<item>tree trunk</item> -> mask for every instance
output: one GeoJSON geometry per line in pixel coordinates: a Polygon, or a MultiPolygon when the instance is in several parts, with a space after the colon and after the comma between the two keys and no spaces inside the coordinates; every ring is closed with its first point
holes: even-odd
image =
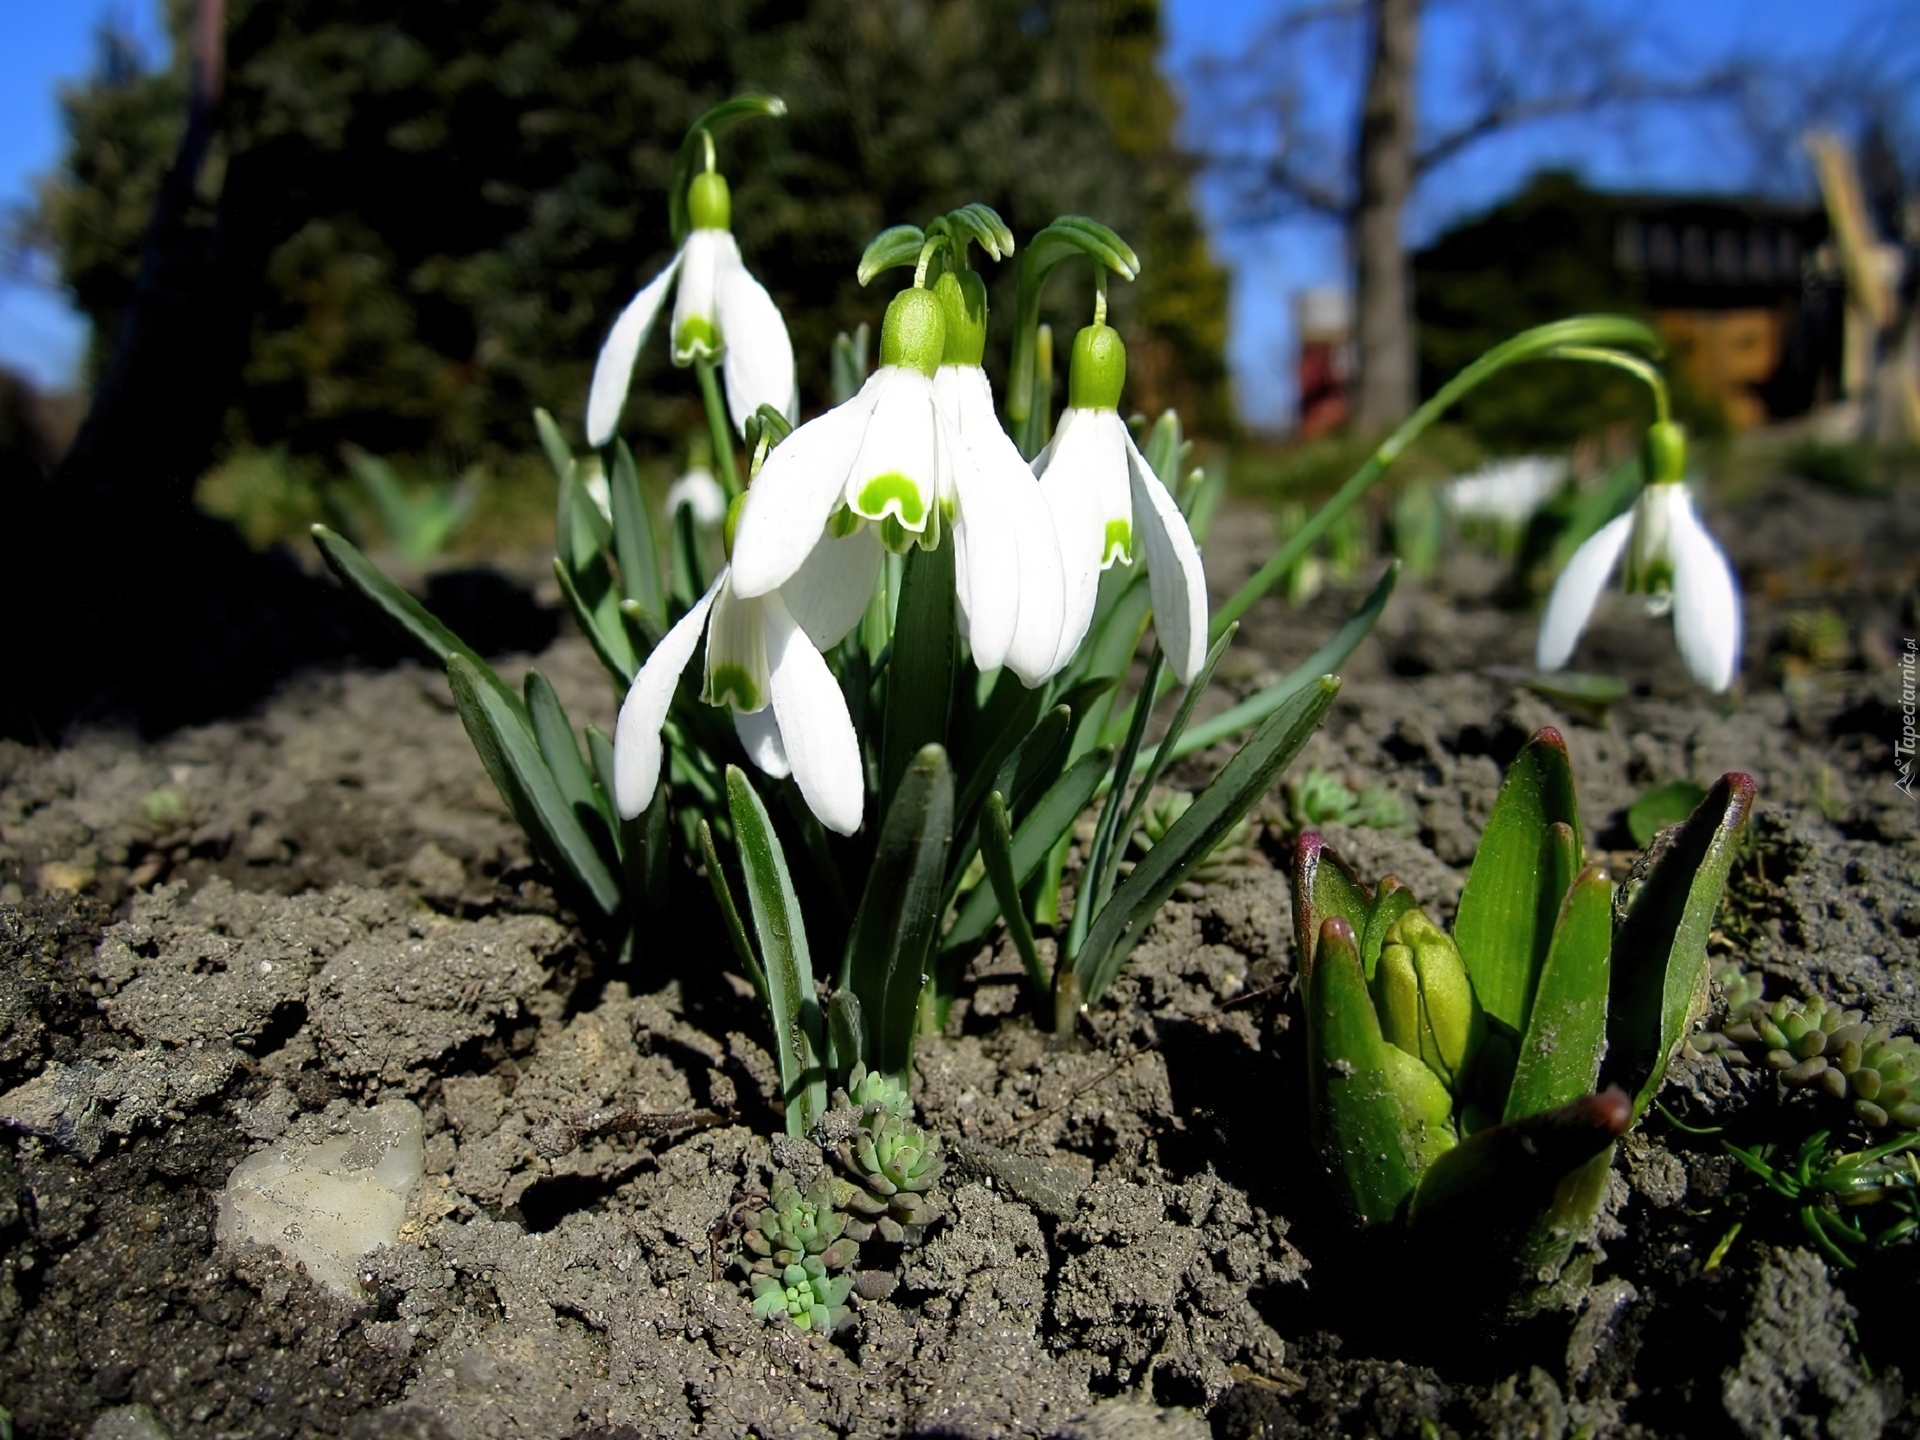
{"type": "Polygon", "coordinates": [[[1356,390],[1352,416],[1362,433],[1393,427],[1412,412],[1417,391],[1410,276],[1402,235],[1403,211],[1412,187],[1415,128],[1415,67],[1418,39],[1418,0],[1368,0],[1372,54],[1357,147],[1359,190],[1351,227],[1356,283],[1356,390]]]}

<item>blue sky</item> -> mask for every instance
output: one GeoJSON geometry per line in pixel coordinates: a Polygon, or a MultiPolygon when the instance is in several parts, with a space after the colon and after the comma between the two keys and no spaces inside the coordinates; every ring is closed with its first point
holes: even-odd
{"type": "MultiPolygon", "coordinates": [[[[1744,189],[1760,181],[1790,191],[1806,184],[1798,155],[1755,160],[1735,127],[1679,109],[1649,112],[1630,126],[1602,126],[1586,120],[1543,124],[1474,148],[1437,174],[1421,191],[1409,221],[1410,237],[1419,242],[1452,220],[1496,202],[1542,164],[1571,164],[1602,186],[1640,189],[1744,189]]],[[[59,85],[84,76],[95,56],[94,32],[109,18],[132,30],[156,57],[163,53],[158,0],[0,0],[0,210],[30,201],[33,177],[54,167],[60,148],[59,85]]],[[[1257,423],[1282,423],[1292,407],[1290,296],[1302,287],[1340,281],[1345,270],[1340,235],[1326,222],[1299,219],[1252,230],[1233,227],[1227,198],[1217,186],[1202,185],[1202,200],[1220,253],[1234,271],[1231,354],[1241,412],[1257,423]]],[[[1817,59],[1834,52],[1875,23],[1916,14],[1913,0],[1619,0],[1621,20],[1637,27],[1646,55],[1707,64],[1739,55],[1817,59]]],[[[72,382],[85,342],[84,325],[45,279],[0,273],[0,362],[52,387],[72,382]]],[[[1169,69],[1177,84],[1190,79],[1205,56],[1238,54],[1276,8],[1272,0],[1165,0],[1169,69]]],[[[1469,57],[1474,34],[1467,19],[1507,0],[1457,0],[1433,5],[1427,20],[1422,74],[1433,84],[1428,106],[1445,116],[1450,84],[1469,57]]],[[[1348,57],[1333,52],[1307,106],[1333,116],[1351,103],[1348,57]]],[[[1190,109],[1188,145],[1203,144],[1190,109]]]]}

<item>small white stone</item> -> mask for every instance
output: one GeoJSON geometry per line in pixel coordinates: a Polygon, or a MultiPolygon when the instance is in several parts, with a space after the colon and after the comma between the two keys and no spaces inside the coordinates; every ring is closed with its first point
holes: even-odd
{"type": "Polygon", "coordinates": [[[383,1245],[396,1242],[410,1194],[425,1169],[422,1114],[411,1101],[396,1100],[347,1116],[349,1131],[314,1145],[284,1145],[253,1154],[235,1167],[219,1199],[218,1237],[228,1243],[251,1241],[270,1246],[290,1260],[302,1262],[311,1278],[345,1297],[360,1297],[357,1260],[383,1245]]]}

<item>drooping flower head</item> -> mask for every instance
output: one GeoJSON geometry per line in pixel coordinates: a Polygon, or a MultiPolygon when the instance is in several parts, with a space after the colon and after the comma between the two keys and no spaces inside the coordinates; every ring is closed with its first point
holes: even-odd
{"type": "Polygon", "coordinates": [[[668,517],[674,517],[682,507],[689,509],[696,528],[711,530],[721,525],[727,513],[728,504],[724,490],[705,463],[697,461],[670,485],[665,497],[664,508],[668,517]]]}
{"type": "Polygon", "coordinates": [[[983,364],[987,314],[985,285],[976,271],[958,268],[941,275],[934,288],[943,306],[947,333],[942,361],[933,379],[935,397],[951,424],[958,443],[941,501],[951,511],[957,595],[962,622],[977,666],[985,672],[1007,664],[1028,687],[1039,685],[1066,663],[1058,648],[1064,617],[1064,582],[1052,517],[1033,474],[997,417],[983,364]]]}
{"type": "Polygon", "coordinates": [[[1051,441],[1032,464],[1054,518],[1065,579],[1065,616],[1054,665],[1064,665],[1085,636],[1093,618],[1101,572],[1110,565],[1145,557],[1158,641],[1176,678],[1186,684],[1199,672],[1207,650],[1207,594],[1198,549],[1173,496],[1138,451],[1117,409],[1125,378],[1126,354],[1122,340],[1099,314],[1074,340],[1069,375],[1069,404],[1051,441]]]}
{"type": "Polygon", "coordinates": [[[1624,590],[1644,597],[1649,615],[1672,613],[1676,645],[1694,681],[1716,694],[1730,688],[1738,669],[1742,628],[1739,588],[1728,559],[1700,521],[1684,483],[1685,441],[1679,426],[1664,422],[1651,426],[1648,438],[1648,473],[1653,477],[1630,510],[1601,528],[1576,550],[1554,585],[1539,632],[1535,662],[1545,672],[1567,665],[1615,568],[1625,554],[1624,590]]]}
{"type": "Polygon", "coordinates": [[[607,444],[617,427],[639,351],[646,342],[670,288],[678,281],[671,327],[671,355],[676,366],[719,360],[728,408],[739,427],[764,404],[791,418],[798,413],[792,348],[783,319],[764,287],[746,270],[731,231],[731,199],[727,179],[714,170],[710,137],[707,142],[708,169],[692,178],[687,191],[687,215],[692,227],[670,264],[637,294],[616,320],[600,352],[590,388],[587,421],[588,442],[596,447],[607,444]]]}
{"type": "Polygon", "coordinates": [[[868,529],[894,551],[937,548],[943,531],[942,495],[949,492],[958,440],[934,395],[933,378],[945,351],[944,309],[932,291],[917,286],[902,291],[889,305],[883,325],[878,368],[852,399],[802,426],[772,452],[746,496],[735,540],[733,567],[735,592],[751,599],[780,588],[801,569],[825,535],[845,538],[868,529]]]}
{"type": "Polygon", "coordinates": [[[615,799],[620,816],[630,819],[643,812],[655,797],[663,756],[662,733],[678,682],[705,636],[702,701],[730,708],[737,736],[756,767],[777,778],[791,774],[810,809],[826,828],[849,835],[860,827],[864,803],[864,781],[858,740],[842,691],[822,655],[857,625],[877,580],[882,551],[870,535],[823,542],[783,589],[748,598],[738,594],[730,568],[723,569],[705,595],[676,623],[642,665],[621,708],[614,739],[615,799]]]}

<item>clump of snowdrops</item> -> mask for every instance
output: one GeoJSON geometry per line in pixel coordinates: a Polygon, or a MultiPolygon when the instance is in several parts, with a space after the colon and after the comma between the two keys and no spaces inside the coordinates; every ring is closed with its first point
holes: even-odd
{"type": "MultiPolygon", "coordinates": [[[[586,400],[587,456],[544,411],[536,425],[558,481],[556,579],[621,701],[614,730],[576,726],[538,670],[517,690],[333,531],[314,530],[330,564],[446,666],[461,717],[502,796],[593,938],[619,961],[648,963],[648,925],[704,870],[716,925],[766,1008],[788,1131],[807,1134],[857,1068],[908,1085],[915,1036],[942,1023],[968,962],[1002,922],[1024,961],[1042,1017],[1063,1030],[1103,996],[1157,912],[1271,789],[1334,701],[1339,667],[1377,620],[1399,574],[1390,564],[1352,618],[1303,665],[1203,722],[1193,716],[1240,617],[1349,510],[1413,438],[1463,395],[1501,369],[1536,358],[1588,359],[1650,376],[1660,342],[1638,321],[1595,315],[1537,328],[1489,352],[1424,406],[1237,592],[1211,613],[1200,556],[1225,480],[1195,468],[1177,415],[1126,416],[1127,345],[1106,317],[1108,285],[1135,279],[1141,261],[1120,236],[1087,217],[1061,217],[1022,243],[987,205],[975,204],[882,232],[856,261],[861,284],[893,283],[870,371],[866,330],[835,342],[833,404],[804,422],[786,321],[737,246],[717,146],[734,124],[784,114],[778,99],[748,95],[714,108],[688,131],[668,186],[674,254],[612,322],[586,400]],[[636,363],[664,318],[671,360],[694,374],[707,416],[705,468],[657,512],[618,427],[636,363]],[[1066,404],[1054,413],[1053,334],[1039,320],[1042,287],[1065,264],[1093,268],[1093,314],[1066,346],[1066,404]],[[992,338],[982,266],[1018,264],[1008,386],[997,396],[982,364],[992,338]],[[1172,760],[1229,740],[1240,746],[1178,816],[1154,809],[1155,788],[1172,760]],[[1096,818],[1071,886],[1063,886],[1077,820],[1093,805],[1096,818]],[[1163,697],[1171,708],[1153,745],[1147,727],[1163,697]],[[1124,864],[1136,834],[1152,845],[1124,864]]],[[[1630,580],[1645,589],[1688,583],[1678,507],[1645,501],[1630,580]]],[[[785,1311],[838,1323],[838,1283],[807,1273],[782,1286],[785,1311]]],[[[879,1145],[911,1148],[904,1118],[879,1145]]]]}

